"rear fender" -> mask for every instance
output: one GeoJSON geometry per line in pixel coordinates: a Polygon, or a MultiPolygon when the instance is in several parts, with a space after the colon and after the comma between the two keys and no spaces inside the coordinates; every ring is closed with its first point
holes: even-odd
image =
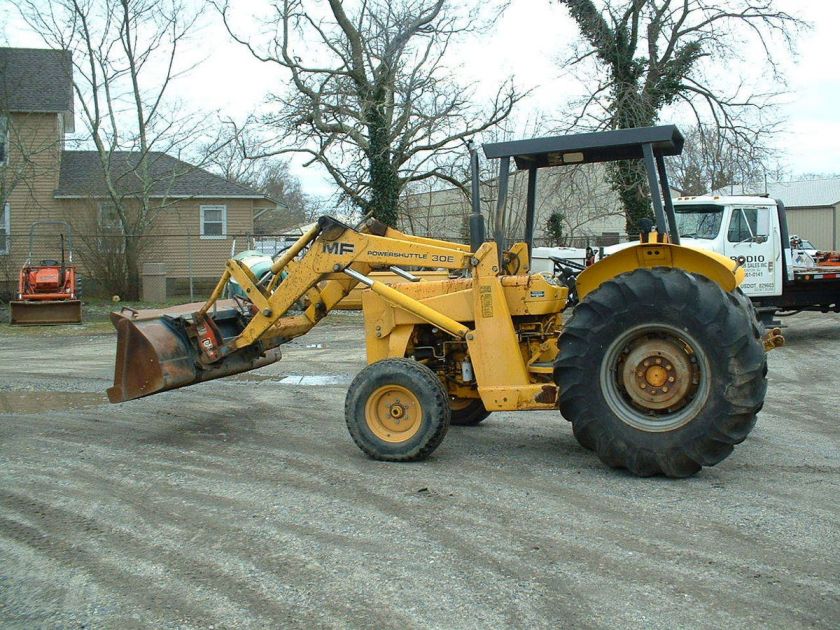
{"type": "Polygon", "coordinates": [[[622,250],[605,258],[589,267],[578,276],[577,281],[578,297],[582,299],[607,281],[622,274],[640,268],[670,267],[705,276],[719,285],[724,292],[730,292],[740,285],[745,276],[745,271],[737,262],[715,252],[676,245],[668,243],[641,243],[622,250]]]}

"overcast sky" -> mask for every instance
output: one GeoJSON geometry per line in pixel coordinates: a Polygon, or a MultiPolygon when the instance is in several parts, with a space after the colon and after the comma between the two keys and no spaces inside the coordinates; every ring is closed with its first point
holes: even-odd
{"type": "MultiPolygon", "coordinates": [[[[564,10],[543,0],[514,0],[491,33],[466,40],[455,52],[452,62],[460,76],[477,82],[477,97],[486,98],[493,93],[501,79],[512,75],[520,89],[533,89],[532,95],[518,108],[517,120],[522,128],[540,112],[549,117],[558,116],[567,102],[580,93],[580,87],[560,63],[578,32],[564,10]]],[[[840,22],[840,2],[833,0],[779,0],[778,5],[812,23],[813,29],[800,34],[797,59],[785,63],[789,85],[767,84],[767,91],[788,90],[782,112],[787,121],[786,131],[777,141],[781,160],[791,175],[813,172],[840,173],[840,70],[838,66],[837,26],[840,22]]],[[[240,46],[230,41],[219,21],[208,10],[188,52],[191,59],[204,61],[188,75],[173,85],[174,91],[189,106],[241,119],[264,101],[267,90],[283,90],[288,79],[277,66],[257,62],[240,46]]],[[[42,43],[16,16],[8,0],[0,0],[5,3],[5,41],[7,45],[41,47],[42,43]]],[[[334,189],[317,165],[304,170],[297,163],[293,170],[301,179],[307,193],[328,196],[334,189]]],[[[239,0],[233,4],[241,15],[248,15],[250,2],[239,0]]],[[[248,21],[241,20],[242,29],[249,29],[248,21]]],[[[660,122],[688,122],[684,120],[665,120],[660,122]]]]}

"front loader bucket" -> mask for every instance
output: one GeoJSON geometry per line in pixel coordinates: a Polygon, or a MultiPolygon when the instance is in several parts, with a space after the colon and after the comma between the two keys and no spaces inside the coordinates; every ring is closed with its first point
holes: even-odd
{"type": "Polygon", "coordinates": [[[148,319],[134,320],[115,311],[110,318],[118,333],[114,385],[106,391],[111,403],[118,403],[258,368],[275,362],[281,358],[280,350],[275,348],[263,352],[257,347],[244,348],[211,365],[204,365],[199,362],[199,352],[187,332],[187,322],[182,318],[165,315],[148,319]]]}
{"type": "Polygon", "coordinates": [[[78,324],[82,322],[81,302],[77,300],[66,300],[62,301],[10,301],[10,325],[43,325],[78,324]]]}

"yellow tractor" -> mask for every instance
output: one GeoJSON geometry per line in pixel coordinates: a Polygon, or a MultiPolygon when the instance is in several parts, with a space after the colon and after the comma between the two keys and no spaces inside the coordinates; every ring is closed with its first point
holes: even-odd
{"type": "Polygon", "coordinates": [[[775,330],[765,336],[738,287],[745,274],[736,262],[722,256],[680,246],[663,157],[680,153],[684,140],[675,126],[663,126],[484,145],[485,156],[499,160],[499,195],[494,220],[494,239],[486,241],[478,201],[477,156],[473,150],[473,208],[470,245],[408,235],[368,218],[354,228],[325,216],[274,262],[270,273],[259,279],[240,261],[230,260],[209,299],[194,313],[143,318],[112,314],[119,337],[114,386],[107,391],[111,402],[120,402],[260,367],[280,359],[280,345],[307,332],[359,283],[366,285],[363,307],[368,366],[353,380],[346,397],[346,422],[354,442],[371,457],[389,461],[421,460],[436,450],[451,424],[476,425],[494,411],[559,410],[570,423],[580,444],[595,451],[604,463],[642,475],[688,476],[725,458],[752,428],[766,392],[766,349],[783,342],[775,330]],[[576,279],[577,304],[568,318],[569,286],[552,276],[528,273],[535,214],[536,176],[541,167],[642,158],[648,174],[656,225],[642,234],[639,243],[588,267],[576,279]],[[529,171],[524,242],[506,243],[506,199],[511,157],[517,168],[529,171]],[[418,282],[405,267],[450,270],[448,280],[418,282]],[[220,299],[225,286],[233,278],[248,296],[225,308],[220,299]],[[389,268],[409,281],[392,287],[370,278],[371,270],[389,268]],[[294,304],[304,304],[303,312],[289,312],[294,304]]]}

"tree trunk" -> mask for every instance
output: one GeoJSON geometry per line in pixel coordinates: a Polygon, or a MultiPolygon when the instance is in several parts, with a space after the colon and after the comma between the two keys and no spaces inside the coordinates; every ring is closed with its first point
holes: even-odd
{"type": "Polygon", "coordinates": [[[369,209],[375,218],[392,227],[396,227],[398,215],[398,207],[400,188],[398,176],[388,160],[371,160],[371,176],[373,184],[369,209]]]}
{"type": "Polygon", "coordinates": [[[372,211],[375,218],[392,227],[396,227],[398,215],[398,206],[401,189],[397,166],[392,163],[391,149],[388,139],[388,127],[380,112],[373,110],[368,113],[370,150],[368,156],[370,167],[370,175],[371,193],[368,211],[372,211]]]}
{"type": "MultiPolygon", "coordinates": [[[[643,163],[637,159],[612,163],[610,170],[610,177],[614,190],[618,193],[625,211],[626,225],[626,232],[631,239],[640,232],[639,221],[645,218],[654,219],[646,173],[643,163]]],[[[615,127],[621,129],[652,126],[656,121],[657,116],[650,104],[648,98],[637,83],[638,79],[629,79],[630,71],[626,70],[620,75],[625,79],[616,86],[616,112],[614,118],[615,127]]]]}
{"type": "Polygon", "coordinates": [[[613,188],[618,194],[624,209],[626,222],[625,226],[628,236],[632,239],[640,232],[639,221],[644,218],[653,219],[653,215],[645,170],[641,162],[637,161],[619,161],[610,165],[610,178],[613,188]]]}
{"type": "Polygon", "coordinates": [[[125,236],[125,262],[126,280],[125,293],[122,297],[125,299],[134,301],[140,299],[140,292],[139,245],[138,238],[134,236],[125,236]]]}

